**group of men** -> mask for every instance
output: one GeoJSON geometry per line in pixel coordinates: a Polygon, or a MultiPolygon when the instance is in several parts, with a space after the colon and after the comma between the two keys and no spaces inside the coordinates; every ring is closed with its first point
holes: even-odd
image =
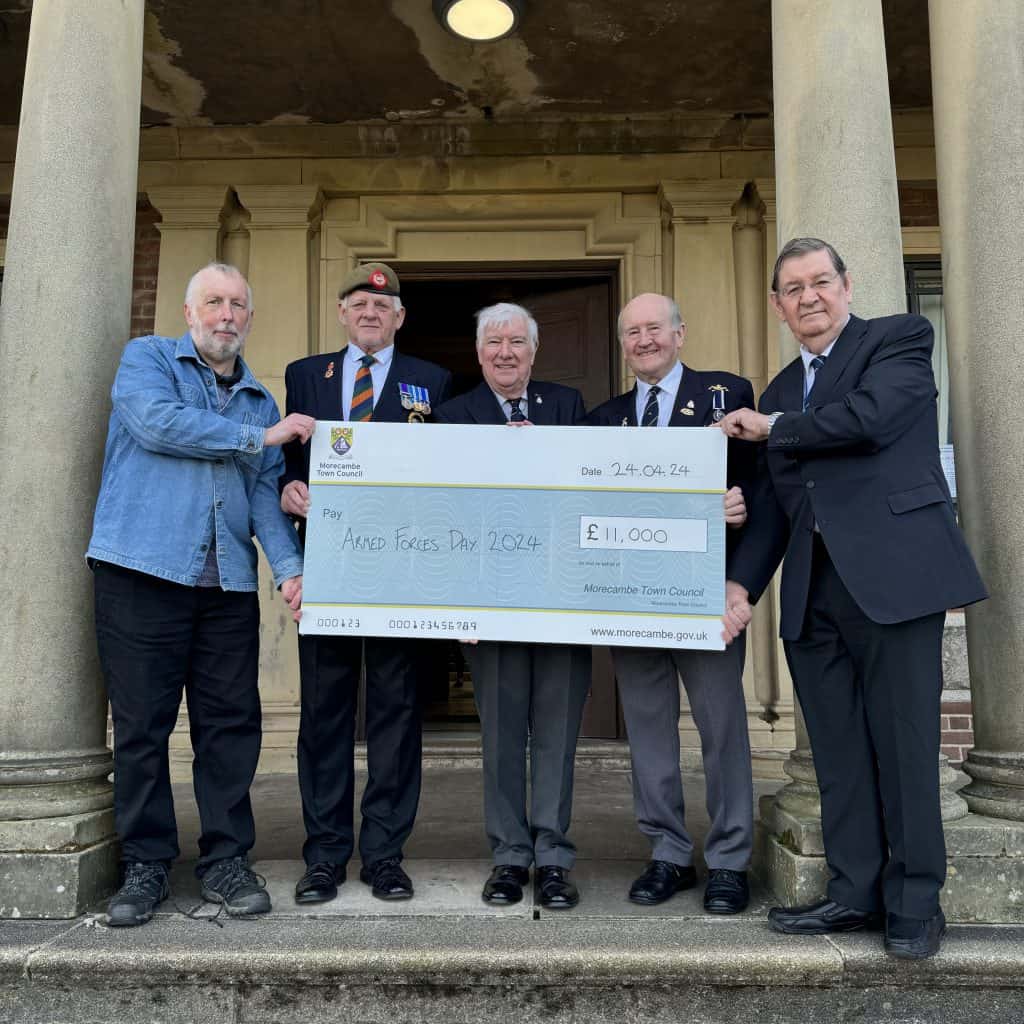
{"type": "MultiPolygon", "coordinates": [[[[833,247],[818,239],[794,239],[779,252],[770,299],[801,345],[801,355],[768,386],[756,412],[751,384],[729,373],[692,370],[679,360],[686,329],[675,301],[664,295],[637,295],[618,316],[618,337],[636,386],[586,415],[579,391],[532,378],[539,328],[526,308],[502,302],[477,313],[476,349],[483,382],[451,399],[448,371],[397,351],[394,338],[405,317],[397,274],[380,262],[357,267],[339,289],[338,315],[349,342],[340,352],[303,358],[287,367],[285,418],[240,357],[253,314],[251,290],[236,268],[214,263],[197,272],[187,286],[183,337],[135,339],[127,346],[115,383],[104,470],[88,557],[95,575],[97,635],[115,727],[115,815],[125,877],[107,912],[111,926],[141,925],[168,894],[168,868],[178,853],[167,748],[183,691],[188,699],[195,791],[201,819],[199,874],[204,897],[241,916],[270,910],[266,887],[247,862],[255,836],[249,794],[260,746],[255,533],[286,604],[297,613],[301,603],[302,541],[308,508],[309,441],[317,419],[407,421],[410,402],[440,423],[720,428],[729,436],[725,516],[728,532],[724,653],[614,647],[613,656],[631,750],[636,818],[652,857],[628,892],[632,902],[655,905],[697,884],[694,845],[685,823],[678,726],[681,678],[701,737],[710,828],[702,853],[708,870],[703,904],[709,913],[735,914],[747,907],[753,820],[751,764],[743,689],[744,628],[783,556],[781,632],[815,755],[831,884],[824,898],[809,907],[775,908],[768,917],[775,930],[809,934],[883,926],[887,951],[911,959],[934,954],[945,927],[938,901],[946,866],[938,799],[940,644],[944,610],[984,598],[984,589],[957,528],[938,453],[930,326],[919,316],[863,321],[850,315],[851,277],[833,247]]],[[[298,769],[306,838],[297,903],[335,899],[354,849],[354,728],[358,684],[365,662],[367,773],[359,835],[360,878],[381,899],[410,899],[414,884],[401,865],[421,791],[418,641],[302,635],[299,640],[301,694],[298,769]]],[[[581,898],[569,876],[576,853],[570,834],[575,750],[590,682],[589,648],[522,641],[466,644],[482,734],[485,826],[494,862],[481,897],[496,906],[518,903],[534,867],[538,899],[546,909],[571,909],[581,898]]]]}

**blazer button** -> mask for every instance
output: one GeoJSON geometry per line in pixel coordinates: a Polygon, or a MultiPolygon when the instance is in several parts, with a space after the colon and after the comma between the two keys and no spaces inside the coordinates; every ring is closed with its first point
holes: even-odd
{"type": "Polygon", "coordinates": [[[805,485],[807,489],[813,489],[815,486],[815,482],[812,480],[808,480],[805,485]]]}

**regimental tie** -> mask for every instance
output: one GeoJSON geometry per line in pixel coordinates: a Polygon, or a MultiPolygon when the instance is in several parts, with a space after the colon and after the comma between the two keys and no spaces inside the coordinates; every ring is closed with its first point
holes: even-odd
{"type": "Polygon", "coordinates": [[[522,398],[509,399],[510,411],[509,422],[523,422],[527,419],[522,410],[521,406],[522,398]]]}
{"type": "Polygon", "coordinates": [[[373,413],[373,383],[371,371],[371,366],[377,361],[373,355],[364,355],[359,359],[360,365],[355,377],[349,420],[354,421],[370,421],[373,413]]]}
{"type": "Polygon", "coordinates": [[[806,411],[809,406],[812,392],[817,381],[817,373],[824,367],[827,356],[816,356],[809,361],[810,366],[815,372],[815,376],[809,387],[807,387],[805,376],[805,389],[802,410],[806,411]]]}
{"type": "Polygon", "coordinates": [[[641,422],[641,426],[649,427],[658,425],[659,413],[659,409],[658,394],[660,390],[659,386],[655,385],[650,387],[644,408],[641,422]]]}

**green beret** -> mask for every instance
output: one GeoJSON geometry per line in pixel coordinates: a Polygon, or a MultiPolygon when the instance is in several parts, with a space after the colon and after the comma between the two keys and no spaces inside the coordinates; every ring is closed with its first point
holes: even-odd
{"type": "Polygon", "coordinates": [[[400,285],[398,277],[392,268],[381,262],[369,262],[359,266],[349,273],[341,283],[338,294],[340,300],[354,291],[361,290],[385,295],[400,296],[400,285]]]}

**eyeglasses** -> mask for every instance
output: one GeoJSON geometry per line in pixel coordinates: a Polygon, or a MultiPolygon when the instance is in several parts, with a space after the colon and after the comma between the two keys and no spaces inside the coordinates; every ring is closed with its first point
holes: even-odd
{"type": "Polygon", "coordinates": [[[838,272],[828,276],[821,276],[809,283],[791,283],[779,292],[783,300],[790,301],[798,299],[808,287],[814,292],[819,293],[829,288],[839,277],[838,272]]]}

